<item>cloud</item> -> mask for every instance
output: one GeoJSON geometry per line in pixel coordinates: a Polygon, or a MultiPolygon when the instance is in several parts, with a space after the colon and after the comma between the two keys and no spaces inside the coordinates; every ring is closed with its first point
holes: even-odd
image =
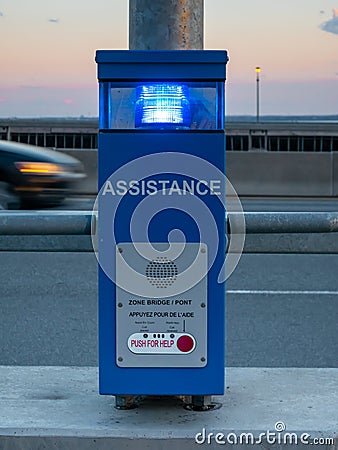
{"type": "Polygon", "coordinates": [[[51,18],[47,20],[49,21],[47,22],[54,23],[59,23],[59,19],[57,18],[51,18]]]}
{"type": "Polygon", "coordinates": [[[77,103],[76,100],[75,100],[71,98],[65,98],[63,101],[64,104],[68,105],[72,105],[77,103]]]}
{"type": "Polygon", "coordinates": [[[320,27],[323,31],[334,34],[337,34],[338,36],[338,8],[334,8],[333,11],[333,15],[331,19],[321,24],[320,27]]]}

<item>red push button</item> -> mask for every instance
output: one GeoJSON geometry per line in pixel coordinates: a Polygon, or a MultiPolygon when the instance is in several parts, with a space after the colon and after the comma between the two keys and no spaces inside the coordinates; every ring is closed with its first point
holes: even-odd
{"type": "Polygon", "coordinates": [[[190,352],[194,347],[194,341],[191,336],[185,335],[182,336],[181,335],[177,341],[177,345],[178,349],[182,352],[190,352]]]}

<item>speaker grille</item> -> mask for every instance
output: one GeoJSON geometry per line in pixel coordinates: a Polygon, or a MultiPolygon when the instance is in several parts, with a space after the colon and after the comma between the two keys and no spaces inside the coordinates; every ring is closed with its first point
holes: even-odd
{"type": "Polygon", "coordinates": [[[177,278],[178,272],[177,266],[173,261],[169,260],[165,257],[157,257],[157,258],[149,262],[146,268],[146,276],[149,282],[154,286],[158,288],[166,288],[172,285],[177,278]]]}

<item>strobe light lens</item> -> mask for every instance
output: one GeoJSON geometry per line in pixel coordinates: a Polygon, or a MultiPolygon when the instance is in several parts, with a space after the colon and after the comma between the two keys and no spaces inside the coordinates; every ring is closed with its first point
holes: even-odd
{"type": "Polygon", "coordinates": [[[189,90],[188,86],[169,83],[156,83],[139,86],[136,89],[136,100],[135,123],[136,128],[190,128],[191,119],[189,97],[189,90]]]}

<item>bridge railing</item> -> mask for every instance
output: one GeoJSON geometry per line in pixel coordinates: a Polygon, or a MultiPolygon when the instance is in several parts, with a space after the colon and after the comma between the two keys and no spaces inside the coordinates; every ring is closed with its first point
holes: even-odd
{"type": "MultiPolygon", "coordinates": [[[[0,211],[0,235],[90,235],[92,220],[97,221],[96,214],[91,211],[0,211]]],[[[338,212],[245,212],[246,234],[269,233],[323,233],[338,232],[338,212]]],[[[231,233],[236,234],[237,230],[242,222],[242,213],[228,213],[227,219],[231,233]]]]}
{"type": "MultiPolygon", "coordinates": [[[[243,253],[338,253],[338,212],[244,212],[246,240],[243,253]]],[[[0,211],[0,250],[17,251],[93,251],[91,239],[92,226],[97,227],[97,216],[91,211],[0,211]]],[[[239,213],[229,213],[227,217],[228,240],[243,232],[243,216],[239,213]]],[[[243,248],[240,247],[233,252],[241,252],[243,248]]]]}

